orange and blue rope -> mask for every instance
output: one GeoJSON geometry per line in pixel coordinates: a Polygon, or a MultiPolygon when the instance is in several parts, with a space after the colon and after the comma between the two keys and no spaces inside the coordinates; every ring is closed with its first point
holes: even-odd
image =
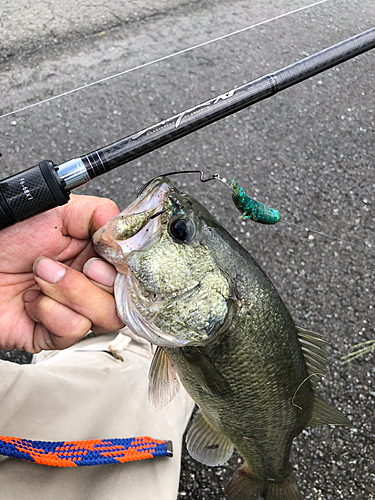
{"type": "Polygon", "coordinates": [[[140,437],[125,439],[99,439],[80,441],[64,441],[56,442],[27,440],[15,437],[0,437],[0,455],[16,458],[45,465],[61,467],[68,467],[85,466],[126,462],[173,455],[171,441],[156,440],[149,437],[140,437]]]}

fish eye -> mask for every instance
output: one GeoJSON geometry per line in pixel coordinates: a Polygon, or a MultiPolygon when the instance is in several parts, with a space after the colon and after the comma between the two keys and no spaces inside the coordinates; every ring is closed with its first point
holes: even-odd
{"type": "Polygon", "coordinates": [[[194,237],[195,233],[195,227],[193,222],[188,219],[176,218],[171,221],[169,225],[169,232],[172,237],[176,240],[182,242],[188,242],[194,237]]]}

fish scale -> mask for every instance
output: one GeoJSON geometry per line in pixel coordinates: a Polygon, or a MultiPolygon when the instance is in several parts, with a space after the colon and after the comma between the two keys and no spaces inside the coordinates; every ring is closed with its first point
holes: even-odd
{"type": "Polygon", "coordinates": [[[279,478],[289,473],[288,460],[292,440],[308,422],[312,409],[312,391],[309,385],[305,385],[304,392],[310,393],[310,402],[304,409],[302,419],[301,410],[291,404],[291,400],[298,386],[307,376],[307,370],[301,357],[300,377],[296,380],[290,378],[290,371],[284,368],[284,373],[275,372],[273,360],[267,355],[268,347],[265,343],[258,345],[258,354],[254,352],[245,335],[241,339],[241,332],[246,331],[240,321],[237,325],[232,325],[231,331],[221,337],[219,347],[218,343],[201,349],[228,382],[234,394],[241,393],[241,398],[233,398],[229,405],[218,405],[216,397],[209,397],[194,379],[189,378],[189,368],[184,359],[183,353],[175,349],[165,349],[178,373],[183,374],[183,384],[201,409],[208,416],[216,414],[212,422],[219,430],[226,429],[227,436],[247,462],[251,463],[255,474],[259,477],[279,478]],[[229,361],[229,356],[220,356],[218,351],[231,353],[229,361]],[[284,439],[280,439],[280,430],[284,431],[284,439]],[[267,454],[260,451],[268,445],[267,454]],[[256,466],[255,456],[259,458],[259,466],[256,466]],[[252,356],[252,363],[247,362],[252,356]],[[281,393],[280,388],[285,390],[281,393]]]}
{"type": "Polygon", "coordinates": [[[324,373],[327,355],[323,348],[324,342],[319,335],[297,327],[273,284],[251,256],[211,215],[198,201],[178,191],[163,177],[152,181],[130,207],[140,213],[153,213],[152,198],[160,213],[157,218],[150,217],[150,231],[145,220],[137,238],[137,231],[127,226],[127,234],[131,234],[132,245],[128,245],[126,237],[110,228],[119,228],[115,218],[95,234],[93,239],[97,252],[116,266],[120,274],[126,268],[131,279],[116,279],[115,297],[119,315],[134,333],[158,345],[150,371],[149,400],[157,410],[172,400],[178,389],[177,377],[200,408],[187,434],[187,448],[192,457],[201,462],[212,466],[224,463],[229,459],[235,446],[244,458],[244,465],[237,472],[226,490],[230,500],[301,500],[289,460],[293,438],[309,425],[334,424],[347,424],[348,420],[316,394],[316,384],[324,373]],[[149,295],[157,292],[161,298],[158,309],[148,315],[149,295]]]}

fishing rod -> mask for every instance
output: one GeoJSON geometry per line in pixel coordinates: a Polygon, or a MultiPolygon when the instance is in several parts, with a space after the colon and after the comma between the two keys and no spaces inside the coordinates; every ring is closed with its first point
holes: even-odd
{"type": "Polygon", "coordinates": [[[57,166],[52,161],[44,160],[29,169],[0,181],[0,230],[18,222],[68,202],[71,191],[99,176],[216,121],[269,97],[281,91],[365,52],[375,47],[375,27],[272,73],[238,87],[167,119],[139,131],[118,141],[80,157],[72,159],[57,166]]]}

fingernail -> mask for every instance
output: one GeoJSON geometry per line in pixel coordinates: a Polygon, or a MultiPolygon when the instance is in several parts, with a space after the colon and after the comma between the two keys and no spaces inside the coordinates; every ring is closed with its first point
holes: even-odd
{"type": "Polygon", "coordinates": [[[31,302],[40,294],[40,290],[36,290],[32,289],[34,290],[29,290],[24,293],[22,297],[23,301],[26,302],[31,302]]]}
{"type": "Polygon", "coordinates": [[[114,285],[115,278],[117,273],[113,266],[106,262],[100,259],[96,258],[92,258],[86,262],[83,269],[83,273],[90,279],[105,286],[110,287],[114,285]]]}
{"type": "Polygon", "coordinates": [[[64,276],[66,272],[66,268],[59,263],[50,259],[43,257],[36,259],[33,267],[33,271],[37,276],[51,284],[55,284],[61,280],[64,276]]]}

